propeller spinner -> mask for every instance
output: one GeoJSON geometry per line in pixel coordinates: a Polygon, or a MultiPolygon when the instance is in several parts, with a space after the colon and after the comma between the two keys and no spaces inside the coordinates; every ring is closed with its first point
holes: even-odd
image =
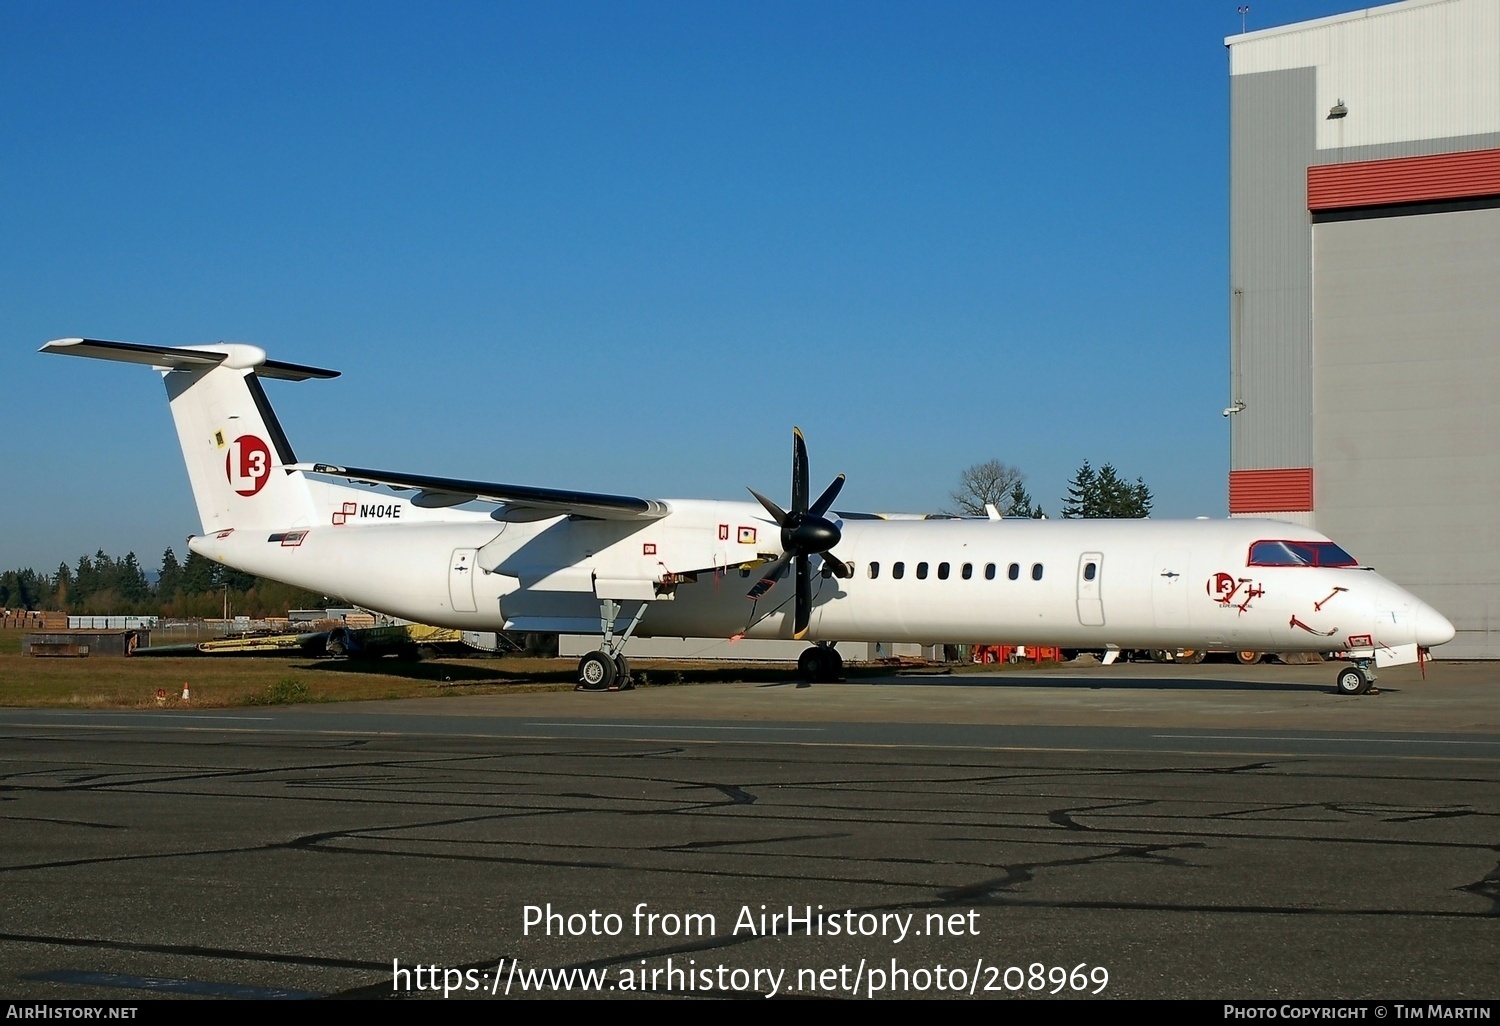
{"type": "Polygon", "coordinates": [[[821,555],[825,564],[834,575],[843,578],[849,576],[848,567],[830,551],[841,541],[841,533],[837,525],[824,516],[842,488],[846,476],[839,474],[812,505],[808,505],[808,460],[805,440],[800,428],[794,428],[792,491],[791,510],[783,510],[774,502],[752,489],[751,494],[761,503],[781,529],[782,554],[768,566],[746,597],[756,600],[773,586],[788,562],[795,559],[796,596],[794,611],[794,637],[799,640],[805,636],[810,622],[811,594],[810,555],[821,555]]]}

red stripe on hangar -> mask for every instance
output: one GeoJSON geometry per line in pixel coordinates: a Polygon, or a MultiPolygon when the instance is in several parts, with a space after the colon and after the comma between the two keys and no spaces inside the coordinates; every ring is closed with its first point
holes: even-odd
{"type": "Polygon", "coordinates": [[[1485,150],[1338,164],[1312,166],[1307,169],[1307,201],[1309,212],[1343,209],[1464,199],[1500,195],[1500,149],[1485,150]]]}
{"type": "Polygon", "coordinates": [[[1229,504],[1231,514],[1307,511],[1313,510],[1313,472],[1311,468],[1287,468],[1285,469],[1231,471],[1229,482],[1229,504]]]}

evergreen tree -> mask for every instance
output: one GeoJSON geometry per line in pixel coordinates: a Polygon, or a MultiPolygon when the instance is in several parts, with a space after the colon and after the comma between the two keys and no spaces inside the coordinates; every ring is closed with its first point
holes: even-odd
{"type": "Polygon", "coordinates": [[[173,549],[169,547],[164,552],[160,567],[156,591],[158,602],[169,602],[183,586],[183,570],[176,557],[173,549]]]}
{"type": "Polygon", "coordinates": [[[216,583],[221,588],[227,586],[231,594],[247,592],[256,586],[258,579],[255,575],[227,566],[219,566],[216,583]]]}
{"type": "Polygon", "coordinates": [[[98,589],[98,581],[94,563],[86,555],[80,557],[72,582],[71,608],[76,608],[98,589]]]}
{"type": "Polygon", "coordinates": [[[1063,502],[1062,515],[1065,518],[1097,517],[1097,474],[1086,459],[1068,486],[1068,490],[1063,502]]]}
{"type": "Polygon", "coordinates": [[[196,595],[213,591],[217,585],[217,564],[197,553],[190,552],[183,566],[180,593],[184,595],[196,595]]]}
{"type": "Polygon", "coordinates": [[[1153,505],[1153,495],[1142,479],[1138,477],[1135,485],[1129,487],[1134,508],[1139,511],[1136,515],[1142,517],[1149,516],[1153,505]]]}
{"type": "Polygon", "coordinates": [[[59,611],[69,609],[70,594],[73,584],[70,570],[66,563],[60,563],[53,586],[52,606],[59,611]]]}
{"type": "Polygon", "coordinates": [[[17,573],[18,597],[22,608],[30,610],[40,610],[57,608],[54,601],[54,591],[52,582],[44,575],[28,568],[17,573]]]}
{"type": "Polygon", "coordinates": [[[1007,498],[1008,506],[1007,515],[1037,519],[1041,519],[1045,516],[1041,508],[1035,504],[1021,481],[1017,480],[1014,484],[1007,498]]]}
{"type": "Polygon", "coordinates": [[[1095,486],[1096,490],[1095,511],[1091,516],[1112,518],[1131,516],[1126,511],[1130,505],[1128,487],[1120,477],[1111,463],[1105,463],[1099,470],[1095,486]]]}
{"type": "Polygon", "coordinates": [[[130,551],[115,567],[115,588],[125,602],[134,605],[138,605],[149,600],[151,593],[150,585],[133,551],[130,551]]]}
{"type": "Polygon", "coordinates": [[[1142,479],[1138,478],[1135,484],[1128,484],[1110,463],[1106,463],[1096,472],[1086,459],[1069,485],[1062,516],[1070,518],[1140,518],[1148,516],[1152,507],[1152,495],[1142,479]]]}

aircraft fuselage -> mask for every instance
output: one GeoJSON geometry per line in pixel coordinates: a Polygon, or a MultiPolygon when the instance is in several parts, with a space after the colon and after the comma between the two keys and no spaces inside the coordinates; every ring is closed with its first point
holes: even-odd
{"type": "MultiPolygon", "coordinates": [[[[1019,642],[1078,648],[1215,648],[1297,651],[1425,647],[1449,640],[1452,628],[1436,611],[1371,569],[1357,566],[1253,565],[1250,547],[1269,540],[1327,543],[1317,532],[1276,521],[896,520],[843,520],[838,555],[854,567],[849,579],[815,574],[809,640],[963,643],[1019,642]]],[[[231,531],[191,539],[192,550],[224,563],[416,621],[473,630],[506,629],[598,633],[600,599],[619,601],[622,623],[647,602],[637,634],[646,636],[792,638],[790,575],[754,603],[745,598],[757,566],[780,550],[776,527],[754,503],[671,501],[672,513],[659,520],[630,523],[565,518],[506,524],[483,514],[447,512],[453,520],[412,521],[427,510],[414,510],[400,523],[404,500],[372,493],[384,515],[289,532],[231,531]]]]}

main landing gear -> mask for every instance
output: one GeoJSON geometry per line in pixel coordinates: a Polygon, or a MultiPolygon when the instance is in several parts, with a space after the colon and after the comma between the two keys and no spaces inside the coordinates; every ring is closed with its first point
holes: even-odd
{"type": "Polygon", "coordinates": [[[616,638],[614,631],[614,625],[621,608],[614,600],[605,599],[600,601],[600,617],[603,639],[600,650],[588,653],[579,661],[579,681],[575,690],[601,691],[612,690],[631,690],[635,687],[628,662],[621,652],[645,614],[646,603],[642,602],[625,631],[616,638]]]}
{"type": "Polygon", "coordinates": [[[1361,695],[1372,691],[1372,686],[1377,677],[1371,668],[1371,662],[1367,659],[1359,659],[1354,664],[1341,669],[1337,677],[1337,691],[1344,695],[1361,695]]]}
{"type": "Polygon", "coordinates": [[[805,650],[798,658],[798,672],[801,679],[809,683],[831,683],[841,679],[843,664],[842,657],[833,646],[820,644],[805,650]]]}

